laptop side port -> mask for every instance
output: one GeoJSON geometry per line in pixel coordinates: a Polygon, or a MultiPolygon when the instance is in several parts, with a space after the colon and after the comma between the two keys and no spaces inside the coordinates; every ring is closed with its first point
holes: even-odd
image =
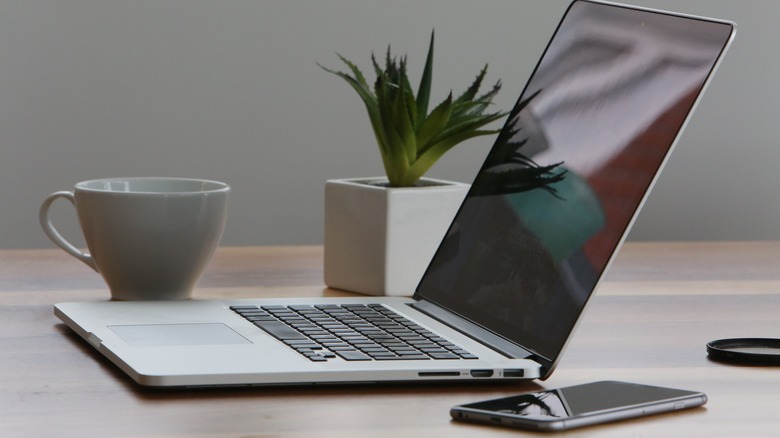
{"type": "Polygon", "coordinates": [[[479,370],[471,370],[469,374],[473,377],[482,378],[490,377],[494,374],[493,370],[487,369],[483,369],[479,370]]]}
{"type": "Polygon", "coordinates": [[[418,372],[418,377],[452,377],[459,376],[462,374],[458,371],[433,371],[431,372],[418,372]]]}
{"type": "Polygon", "coordinates": [[[503,372],[503,377],[508,378],[520,378],[524,377],[524,370],[522,369],[504,369],[503,372]]]}

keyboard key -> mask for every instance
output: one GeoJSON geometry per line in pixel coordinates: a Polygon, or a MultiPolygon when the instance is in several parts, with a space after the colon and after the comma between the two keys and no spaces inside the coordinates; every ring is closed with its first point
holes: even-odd
{"type": "Polygon", "coordinates": [[[390,350],[399,355],[407,355],[418,354],[422,354],[422,353],[415,349],[411,348],[390,348],[390,350]]]}
{"type": "Polygon", "coordinates": [[[429,353],[430,356],[435,359],[458,359],[461,358],[457,355],[450,353],[429,353]]]}
{"type": "Polygon", "coordinates": [[[275,321],[276,319],[269,315],[268,316],[264,316],[260,317],[261,316],[256,316],[246,317],[246,319],[252,322],[259,321],[275,321]]]}
{"type": "Polygon", "coordinates": [[[343,359],[349,361],[362,361],[371,360],[371,357],[363,353],[356,350],[337,350],[333,352],[343,359]]]}
{"type": "Polygon", "coordinates": [[[423,347],[418,349],[420,350],[427,354],[436,353],[446,353],[450,354],[451,353],[447,350],[439,347],[440,348],[436,348],[430,347],[432,348],[427,347],[423,347]]]}
{"type": "Polygon", "coordinates": [[[365,351],[366,353],[367,354],[373,358],[382,357],[396,357],[397,355],[389,351],[365,351]]]}
{"type": "Polygon", "coordinates": [[[419,351],[412,349],[393,349],[392,351],[396,354],[400,356],[408,356],[421,355],[425,355],[419,351]]]}
{"type": "Polygon", "coordinates": [[[260,309],[255,309],[251,310],[237,311],[237,313],[238,313],[245,317],[256,316],[269,316],[271,315],[267,312],[260,309]]]}
{"type": "Polygon", "coordinates": [[[317,341],[323,345],[329,346],[333,346],[348,345],[347,343],[342,340],[335,338],[331,338],[327,339],[317,339],[317,341]]]}
{"type": "Polygon", "coordinates": [[[337,338],[331,335],[327,334],[322,335],[316,334],[318,335],[309,335],[310,337],[320,343],[326,344],[327,343],[340,343],[341,341],[337,338]]]}
{"type": "Polygon", "coordinates": [[[392,348],[396,347],[399,348],[404,347],[408,347],[408,344],[394,341],[391,341],[387,342],[383,342],[380,344],[387,348],[392,348]]]}
{"type": "Polygon", "coordinates": [[[231,310],[239,312],[239,311],[248,310],[254,310],[258,309],[258,307],[253,305],[235,305],[229,307],[231,310]]]}
{"type": "Polygon", "coordinates": [[[352,345],[356,348],[361,350],[372,349],[385,349],[378,344],[350,344],[352,345]]]}
{"type": "Polygon", "coordinates": [[[294,329],[281,322],[275,321],[256,321],[254,324],[276,338],[280,340],[308,339],[307,337],[294,329]]]}
{"type": "Polygon", "coordinates": [[[291,339],[282,341],[286,344],[291,346],[304,345],[312,344],[312,342],[308,339],[291,339]]]}
{"type": "Polygon", "coordinates": [[[346,304],[340,307],[347,309],[355,311],[356,309],[358,310],[367,309],[367,306],[362,304],[346,304]]]}
{"type": "Polygon", "coordinates": [[[427,356],[423,355],[417,355],[413,356],[406,356],[386,357],[382,356],[373,358],[376,360],[429,360],[431,359],[427,356]]]}
{"type": "Polygon", "coordinates": [[[313,309],[313,306],[309,305],[289,305],[288,308],[297,311],[305,310],[309,310],[313,309]]]}
{"type": "Polygon", "coordinates": [[[307,355],[312,354],[316,354],[320,351],[323,350],[323,346],[314,345],[312,346],[297,346],[293,347],[295,350],[302,354],[307,355]]]}
{"type": "Polygon", "coordinates": [[[418,340],[414,340],[412,341],[408,341],[409,344],[414,346],[417,348],[439,348],[439,346],[438,345],[427,340],[417,341],[418,340]]]}

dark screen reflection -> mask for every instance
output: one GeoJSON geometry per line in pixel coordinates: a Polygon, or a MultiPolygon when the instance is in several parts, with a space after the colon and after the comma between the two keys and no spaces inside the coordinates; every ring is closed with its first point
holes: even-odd
{"type": "Polygon", "coordinates": [[[552,390],[530,393],[505,398],[484,401],[467,405],[464,407],[487,411],[539,418],[544,417],[563,418],[613,409],[625,408],[649,403],[665,401],[699,395],[690,391],[613,381],[602,381],[552,390]]]}
{"type": "Polygon", "coordinates": [[[569,416],[562,399],[557,390],[525,394],[508,398],[490,401],[472,405],[472,407],[479,409],[515,415],[533,417],[544,417],[565,418],[569,416]]]}
{"type": "Polygon", "coordinates": [[[416,295],[448,308],[552,361],[557,357],[585,303],[635,213],[732,31],[730,25],[580,2],[573,5],[555,35],[474,182],[470,192],[419,287],[416,295]]]}

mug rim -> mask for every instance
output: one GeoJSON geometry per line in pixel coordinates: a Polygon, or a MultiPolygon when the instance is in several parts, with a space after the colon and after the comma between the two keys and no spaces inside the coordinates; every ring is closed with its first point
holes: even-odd
{"type": "Polygon", "coordinates": [[[226,183],[220,181],[196,178],[166,177],[116,177],[112,178],[98,178],[79,182],[74,185],[75,190],[87,192],[113,194],[142,195],[142,194],[157,195],[163,194],[172,195],[202,194],[211,193],[230,192],[230,186],[226,183]],[[124,181],[128,182],[147,181],[170,181],[199,183],[209,186],[196,190],[178,190],[162,191],[140,190],[114,190],[93,186],[95,184],[102,183],[121,182],[124,181]]]}

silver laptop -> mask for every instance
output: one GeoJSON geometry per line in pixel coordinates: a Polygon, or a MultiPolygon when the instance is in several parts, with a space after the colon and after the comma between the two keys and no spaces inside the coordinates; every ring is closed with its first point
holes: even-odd
{"type": "Polygon", "coordinates": [[[734,23],[594,1],[576,0],[570,5],[468,193],[412,298],[380,297],[230,300],[221,301],[57,303],[54,314],[141,385],[157,386],[270,385],[407,381],[545,379],[551,375],[588,301],[620,245],[656,177],[735,33],[734,23]]]}

